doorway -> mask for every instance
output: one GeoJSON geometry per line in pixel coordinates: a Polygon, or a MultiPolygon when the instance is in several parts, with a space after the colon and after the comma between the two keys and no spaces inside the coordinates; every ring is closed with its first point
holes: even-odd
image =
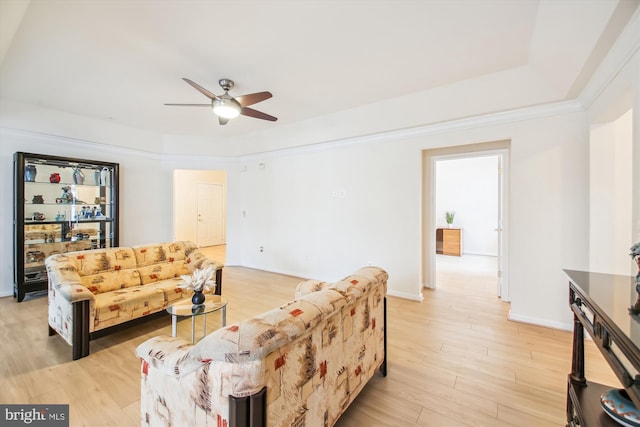
{"type": "Polygon", "coordinates": [[[226,172],[214,170],[174,170],[174,176],[173,191],[174,195],[173,202],[174,219],[173,226],[175,240],[186,240],[194,242],[199,247],[205,247],[226,244],[226,172]]]}
{"type": "Polygon", "coordinates": [[[437,288],[438,261],[444,262],[439,266],[444,270],[469,272],[469,269],[478,268],[480,274],[487,276],[487,268],[492,269],[492,291],[504,301],[509,301],[509,293],[507,268],[508,249],[507,244],[508,220],[508,178],[509,140],[429,150],[423,151],[423,265],[422,274],[424,287],[437,288]],[[436,229],[448,228],[445,219],[447,211],[456,212],[452,228],[459,228],[461,237],[461,257],[436,254],[436,229]]]}

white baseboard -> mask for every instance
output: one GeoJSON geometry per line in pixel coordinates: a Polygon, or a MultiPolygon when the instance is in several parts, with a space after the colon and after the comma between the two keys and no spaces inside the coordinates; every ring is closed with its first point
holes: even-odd
{"type": "Polygon", "coordinates": [[[394,291],[387,288],[387,295],[396,297],[415,301],[422,302],[424,298],[422,294],[422,293],[415,295],[407,293],[394,291]]]}
{"type": "Polygon", "coordinates": [[[573,332],[573,323],[556,322],[538,318],[534,317],[515,315],[510,310],[508,316],[508,320],[524,323],[556,329],[566,331],[573,332]]]}

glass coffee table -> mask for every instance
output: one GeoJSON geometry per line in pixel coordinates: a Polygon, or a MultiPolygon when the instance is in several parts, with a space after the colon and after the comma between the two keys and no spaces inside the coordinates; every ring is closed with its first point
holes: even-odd
{"type": "Polygon", "coordinates": [[[191,343],[195,342],[195,317],[203,315],[203,337],[206,336],[206,315],[217,311],[222,310],[222,326],[226,326],[226,307],[228,302],[226,298],[220,295],[206,295],[205,302],[200,305],[195,305],[191,303],[191,298],[187,299],[181,300],[171,305],[166,309],[172,318],[172,336],[177,337],[177,323],[178,317],[191,317],[191,343]]]}

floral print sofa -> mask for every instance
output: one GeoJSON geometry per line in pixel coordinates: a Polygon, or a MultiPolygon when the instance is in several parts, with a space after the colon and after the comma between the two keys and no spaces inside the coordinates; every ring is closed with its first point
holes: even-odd
{"type": "Polygon", "coordinates": [[[217,330],[195,344],[173,337],[161,336],[150,339],[138,346],[136,353],[141,360],[141,425],[146,426],[223,426],[227,427],[332,426],[378,369],[386,376],[386,298],[387,272],[377,267],[365,267],[336,283],[327,283],[311,280],[298,284],[294,301],[250,319],[217,330]]]}
{"type": "Polygon", "coordinates": [[[48,307],[49,336],[57,333],[71,345],[74,360],[89,355],[89,341],[109,332],[109,328],[162,311],[171,303],[189,295],[183,295],[183,289],[176,286],[182,281],[180,276],[191,274],[194,270],[214,265],[216,272],[216,293],[221,294],[221,276],[223,265],[205,257],[192,242],[178,241],[128,247],[117,247],[71,252],[49,256],[45,261],[48,278],[48,307]]]}

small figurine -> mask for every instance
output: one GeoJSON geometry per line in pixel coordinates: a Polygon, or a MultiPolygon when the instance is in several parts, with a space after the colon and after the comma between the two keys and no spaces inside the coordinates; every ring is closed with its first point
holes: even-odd
{"type": "Polygon", "coordinates": [[[44,202],[43,196],[41,195],[34,195],[32,201],[33,204],[43,204],[44,202]]]}
{"type": "Polygon", "coordinates": [[[640,315],[640,242],[633,244],[630,250],[630,255],[637,265],[638,267],[638,271],[635,277],[637,297],[635,302],[632,307],[629,308],[629,313],[634,316],[640,315]]]}
{"type": "Polygon", "coordinates": [[[63,203],[73,203],[73,195],[71,192],[71,187],[69,186],[66,186],[62,187],[62,193],[61,198],[63,203]]]}

